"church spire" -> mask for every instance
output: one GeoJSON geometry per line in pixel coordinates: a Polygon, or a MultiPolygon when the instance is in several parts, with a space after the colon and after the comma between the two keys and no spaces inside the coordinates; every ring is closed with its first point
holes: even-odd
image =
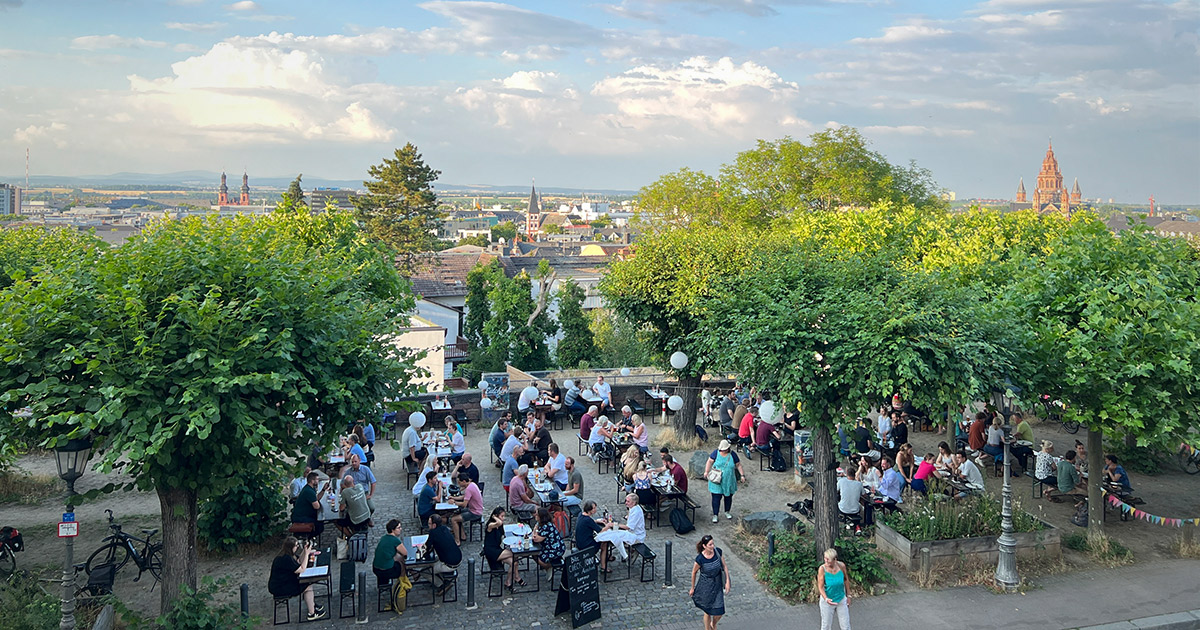
{"type": "Polygon", "coordinates": [[[248,174],[244,170],[242,181],[242,185],[240,191],[239,205],[249,205],[249,197],[248,174]]]}
{"type": "Polygon", "coordinates": [[[226,173],[222,171],[220,179],[220,185],[218,191],[218,205],[228,205],[228,190],[226,173]]]}
{"type": "Polygon", "coordinates": [[[1019,185],[1016,196],[1016,203],[1027,203],[1027,195],[1026,190],[1023,183],[1023,176],[1020,180],[1019,185]]]}

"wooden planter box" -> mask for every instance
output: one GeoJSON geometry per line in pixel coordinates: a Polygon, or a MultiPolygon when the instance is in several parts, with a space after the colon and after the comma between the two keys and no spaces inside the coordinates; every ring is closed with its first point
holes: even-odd
{"type": "MultiPolygon", "coordinates": [[[[954,565],[961,561],[995,564],[998,560],[999,547],[997,541],[998,536],[993,536],[917,542],[911,541],[881,522],[877,522],[875,540],[878,549],[890,556],[902,567],[911,572],[921,570],[921,548],[930,548],[930,567],[954,565]]],[[[1045,528],[1035,532],[1015,533],[1017,558],[1032,557],[1061,557],[1061,532],[1046,522],[1042,521],[1045,528]]]]}

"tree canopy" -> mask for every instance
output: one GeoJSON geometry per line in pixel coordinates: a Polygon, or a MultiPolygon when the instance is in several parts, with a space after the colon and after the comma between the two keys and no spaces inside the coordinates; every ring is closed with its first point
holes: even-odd
{"type": "Polygon", "coordinates": [[[97,467],[103,471],[121,470],[132,477],[131,487],[156,491],[162,504],[164,537],[163,608],[179,595],[181,584],[196,584],[196,501],[241,483],[238,471],[301,459],[315,442],[330,444],[346,422],[373,411],[378,401],[413,393],[414,357],[390,342],[407,324],[406,314],[415,300],[383,251],[364,236],[351,217],[342,213],[194,218],[154,222],[123,245],[91,263],[20,281],[0,294],[0,399],[7,413],[0,425],[0,439],[28,439],[45,447],[89,433],[96,438],[97,467]],[[11,413],[27,405],[34,413],[29,421],[16,420],[11,413]]]}
{"type": "Polygon", "coordinates": [[[419,266],[422,253],[436,250],[437,242],[436,234],[442,217],[433,185],[441,173],[426,165],[416,146],[410,143],[395,151],[392,158],[385,158],[381,164],[371,166],[367,172],[372,179],[363,182],[369,194],[357,196],[354,200],[360,221],[371,236],[385,243],[396,251],[396,263],[402,272],[410,273],[419,266]]]}
{"type": "Polygon", "coordinates": [[[589,323],[583,311],[583,303],[586,297],[584,289],[569,278],[561,281],[556,297],[558,308],[558,319],[563,335],[556,348],[556,357],[559,368],[576,368],[583,362],[594,361],[596,357],[596,347],[589,323]]]}

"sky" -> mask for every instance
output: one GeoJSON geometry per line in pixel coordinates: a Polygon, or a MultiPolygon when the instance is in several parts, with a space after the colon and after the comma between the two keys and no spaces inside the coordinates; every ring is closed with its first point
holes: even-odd
{"type": "Polygon", "coordinates": [[[1143,203],[1152,193],[1160,203],[1200,203],[1200,0],[533,0],[509,3],[469,1],[0,0],[0,175],[20,176],[28,146],[33,173],[64,175],[201,170],[285,176],[301,172],[332,179],[363,179],[369,167],[411,141],[446,183],[509,185],[535,180],[543,186],[633,190],[682,167],[713,172],[761,139],[801,138],[839,124],[856,127],[895,164],[914,160],[959,197],[1012,198],[1021,176],[1030,192],[1051,138],[1068,187],[1077,177],[1085,197],[1143,203]]]}

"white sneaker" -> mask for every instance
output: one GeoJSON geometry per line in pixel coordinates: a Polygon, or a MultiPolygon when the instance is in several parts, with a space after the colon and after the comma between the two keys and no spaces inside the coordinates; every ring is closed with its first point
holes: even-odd
{"type": "Polygon", "coordinates": [[[712,523],[714,523],[714,524],[718,522],[718,516],[716,515],[715,514],[712,518],[712,523]]]}
{"type": "Polygon", "coordinates": [[[732,519],[732,515],[726,511],[725,516],[727,520],[731,520],[732,519]]]}

